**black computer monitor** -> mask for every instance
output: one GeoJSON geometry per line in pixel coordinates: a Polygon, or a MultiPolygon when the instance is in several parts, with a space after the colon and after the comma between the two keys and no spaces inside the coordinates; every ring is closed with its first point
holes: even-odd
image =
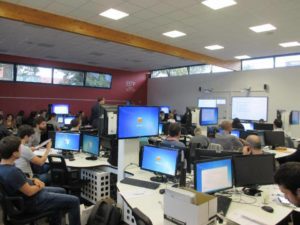
{"type": "Polygon", "coordinates": [[[160,106],[160,111],[162,111],[166,114],[169,114],[170,112],[170,107],[168,106],[160,106]]]}
{"type": "Polygon", "coordinates": [[[254,129],[257,130],[265,130],[272,131],[273,129],[273,124],[271,123],[254,123],[254,129]]]}
{"type": "Polygon", "coordinates": [[[205,159],[214,158],[218,158],[231,157],[237,155],[242,155],[242,153],[241,152],[233,151],[222,151],[214,150],[200,149],[196,149],[195,151],[195,155],[193,160],[194,162],[197,161],[205,159]]]}
{"type": "Polygon", "coordinates": [[[65,115],[69,114],[69,105],[67,104],[52,104],[51,107],[51,112],[54,113],[61,115],[65,115]]]}
{"type": "Polygon", "coordinates": [[[200,108],[200,112],[199,117],[200,117],[199,119],[200,125],[205,126],[210,125],[214,125],[218,124],[218,108],[200,108]]]}
{"type": "MultiPolygon", "coordinates": [[[[140,166],[142,169],[157,173],[160,175],[165,175],[173,177],[176,176],[177,166],[179,154],[179,150],[170,148],[151,146],[145,145],[142,149],[141,157],[140,162],[140,166]]],[[[165,180],[158,177],[152,177],[151,180],[154,181],[161,182],[165,180]]]]}
{"type": "Polygon", "coordinates": [[[137,106],[119,106],[118,111],[118,122],[117,126],[118,132],[118,139],[125,139],[143,137],[154,136],[158,136],[159,128],[159,107],[137,106]]]}
{"type": "Polygon", "coordinates": [[[64,124],[66,125],[70,125],[72,120],[75,119],[75,116],[65,116],[64,119],[64,124]]]}
{"type": "Polygon", "coordinates": [[[229,158],[225,158],[213,159],[201,161],[195,163],[194,172],[194,179],[195,189],[199,192],[211,193],[219,191],[230,188],[232,188],[233,184],[232,165],[232,160],[229,156],[229,158]]]}
{"type": "Polygon", "coordinates": [[[234,137],[240,138],[240,132],[242,131],[235,129],[237,130],[232,130],[231,133],[231,135],[236,136],[234,137]]]}
{"type": "Polygon", "coordinates": [[[99,136],[84,134],[83,133],[83,137],[82,142],[83,140],[82,147],[82,151],[91,155],[92,156],[85,158],[88,160],[97,160],[98,155],[99,157],[100,147],[100,140],[99,136]]]}
{"type": "Polygon", "coordinates": [[[80,151],[80,133],[76,133],[60,132],[56,132],[55,135],[55,149],[57,149],[69,151],[76,151],[76,152],[80,151]]]}
{"type": "Polygon", "coordinates": [[[273,150],[274,149],[277,147],[281,147],[285,146],[285,136],[283,131],[265,131],[264,134],[265,145],[268,146],[272,146],[273,150]]]}
{"type": "Polygon", "coordinates": [[[298,125],[300,120],[300,111],[291,111],[289,117],[289,123],[292,125],[298,125]]]}
{"type": "Polygon", "coordinates": [[[236,187],[244,187],[249,188],[244,191],[246,194],[253,195],[259,191],[257,189],[258,185],[265,185],[275,183],[273,178],[275,170],[275,159],[273,154],[264,154],[262,155],[257,155],[237,156],[233,157],[234,183],[236,187]]]}

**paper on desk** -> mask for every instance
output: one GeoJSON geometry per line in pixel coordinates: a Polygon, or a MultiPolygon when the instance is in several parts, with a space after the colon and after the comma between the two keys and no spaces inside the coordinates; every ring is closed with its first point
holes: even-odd
{"type": "Polygon", "coordinates": [[[124,192],[120,192],[120,193],[124,198],[125,199],[129,199],[136,198],[149,195],[153,195],[154,191],[153,190],[143,189],[144,190],[138,189],[140,190],[128,191],[124,192]]]}
{"type": "Polygon", "coordinates": [[[254,214],[248,212],[237,210],[235,212],[230,215],[229,219],[232,220],[237,223],[244,225],[270,225],[270,223],[265,223],[261,218],[254,214]]]}

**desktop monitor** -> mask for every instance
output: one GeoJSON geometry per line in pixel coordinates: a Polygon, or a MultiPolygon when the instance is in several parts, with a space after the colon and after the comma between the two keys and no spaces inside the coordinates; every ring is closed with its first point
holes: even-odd
{"type": "Polygon", "coordinates": [[[80,134],[78,133],[72,133],[60,132],[56,132],[55,135],[55,149],[65,150],[70,151],[79,151],[80,149],[80,134]]]}
{"type": "Polygon", "coordinates": [[[300,116],[300,111],[291,111],[289,117],[289,123],[292,125],[297,125],[299,124],[300,116]]]}
{"type": "Polygon", "coordinates": [[[54,113],[61,115],[65,115],[69,114],[69,105],[67,104],[52,104],[51,108],[51,112],[54,113]]]}
{"type": "Polygon", "coordinates": [[[100,147],[100,140],[99,136],[90,135],[86,134],[83,134],[83,138],[82,151],[84,152],[92,155],[92,157],[88,157],[87,159],[97,159],[98,155],[99,157],[100,147]]]}
{"type": "Polygon", "coordinates": [[[257,130],[267,130],[272,131],[273,129],[273,124],[271,123],[254,123],[254,129],[257,130]]]}
{"type": "Polygon", "coordinates": [[[200,120],[200,125],[214,125],[218,124],[218,108],[200,108],[200,117],[199,122],[200,120]]]}
{"type": "Polygon", "coordinates": [[[228,157],[232,157],[236,155],[242,155],[242,152],[232,151],[228,151],[210,150],[205,149],[197,148],[199,149],[195,149],[194,159],[193,157],[192,161],[194,162],[205,159],[221,158],[228,157]]]}
{"type": "Polygon", "coordinates": [[[118,132],[118,138],[121,139],[136,138],[140,137],[157,136],[159,131],[159,107],[137,106],[119,106],[118,111],[118,122],[117,126],[118,132]]]}
{"type": "Polygon", "coordinates": [[[285,146],[285,136],[283,131],[265,131],[264,133],[265,145],[268,146],[272,146],[273,149],[280,146],[281,147],[285,146]]]}
{"type": "Polygon", "coordinates": [[[254,187],[258,185],[265,185],[274,183],[273,177],[275,169],[275,159],[273,154],[265,154],[263,155],[257,155],[237,156],[233,157],[233,167],[235,182],[235,187],[254,187]]]}
{"type": "Polygon", "coordinates": [[[163,135],[164,134],[163,129],[163,125],[165,124],[160,123],[159,126],[159,135],[163,135]]]}
{"type": "Polygon", "coordinates": [[[75,116],[65,116],[64,119],[64,124],[66,125],[70,125],[72,120],[75,119],[75,116]]]}
{"type": "Polygon", "coordinates": [[[182,119],[180,115],[176,115],[176,120],[177,122],[181,122],[181,118],[182,119]]]}
{"type": "Polygon", "coordinates": [[[232,130],[231,133],[231,135],[236,136],[234,137],[240,138],[240,130],[232,130]]]}
{"type": "MultiPolygon", "coordinates": [[[[160,147],[151,146],[145,145],[142,149],[141,157],[140,161],[140,165],[142,169],[157,173],[159,174],[171,176],[176,176],[178,158],[179,154],[179,150],[170,148],[160,147]]],[[[158,181],[157,179],[151,178],[151,180],[158,181]]]]}
{"type": "Polygon", "coordinates": [[[220,158],[218,159],[213,159],[201,161],[195,163],[194,176],[194,180],[195,188],[198,192],[211,193],[230,188],[232,188],[233,184],[232,167],[232,158],[220,158]]]}
{"type": "Polygon", "coordinates": [[[243,125],[245,130],[253,130],[254,128],[254,126],[252,122],[242,122],[241,124],[243,125]]]}
{"type": "Polygon", "coordinates": [[[62,116],[57,116],[57,122],[61,124],[64,123],[64,117],[62,116]]]}
{"type": "Polygon", "coordinates": [[[169,114],[170,112],[170,107],[168,106],[160,106],[160,111],[162,111],[166,114],[169,114]]]}

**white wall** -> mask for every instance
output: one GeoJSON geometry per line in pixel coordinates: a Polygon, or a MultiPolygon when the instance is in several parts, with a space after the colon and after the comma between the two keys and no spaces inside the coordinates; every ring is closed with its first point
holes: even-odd
{"type": "MultiPolygon", "coordinates": [[[[234,72],[214,74],[196,75],[177,77],[148,79],[148,105],[168,105],[176,109],[180,113],[184,113],[186,106],[197,106],[198,98],[210,98],[221,97],[227,99],[227,105],[221,113],[225,114],[227,118],[231,118],[231,96],[246,96],[246,93],[241,92],[241,89],[251,87],[250,96],[269,96],[268,113],[268,121],[271,122],[276,118],[276,110],[281,109],[287,110],[288,114],[292,110],[300,110],[300,67],[292,67],[287,68],[266,70],[261,70],[234,72]],[[269,91],[265,92],[263,88],[264,83],[269,86],[269,91]],[[214,89],[212,93],[204,93],[203,89],[210,89],[214,89]],[[199,93],[199,87],[203,90],[199,93]]],[[[295,136],[300,137],[300,125],[289,126],[286,122],[285,130],[295,136]]]]}

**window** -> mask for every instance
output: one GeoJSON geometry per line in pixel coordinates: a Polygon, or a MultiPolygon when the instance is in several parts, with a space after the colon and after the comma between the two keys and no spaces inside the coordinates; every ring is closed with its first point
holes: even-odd
{"type": "Polygon", "coordinates": [[[275,60],[275,67],[283,67],[296,66],[300,66],[300,55],[292,55],[290,56],[286,56],[276,57],[275,60]]]}
{"type": "Polygon", "coordinates": [[[50,68],[38,67],[34,66],[18,65],[17,66],[17,74],[16,81],[25,82],[47,83],[51,83],[52,75],[52,69],[50,68]]]}
{"type": "Polygon", "coordinates": [[[192,75],[198,74],[211,73],[211,65],[201,65],[197,66],[190,66],[189,69],[189,74],[192,75]]]}
{"type": "Polygon", "coordinates": [[[179,76],[188,75],[188,71],[187,67],[180,67],[182,68],[178,68],[170,69],[169,72],[170,76],[179,76]]]}
{"type": "Polygon", "coordinates": [[[245,60],[242,61],[242,70],[247,70],[264,69],[273,68],[274,66],[274,62],[273,57],[269,58],[263,58],[259,59],[245,60]]]}
{"type": "Polygon", "coordinates": [[[151,78],[155,78],[168,77],[168,70],[155,70],[157,71],[152,71],[151,76],[151,78]]]}
{"type": "Polygon", "coordinates": [[[58,69],[54,69],[53,78],[53,83],[55,84],[70,85],[79,86],[83,86],[84,74],[84,72],[75,71],[58,69]]]}
{"type": "Polygon", "coordinates": [[[93,87],[110,88],[111,86],[112,76],[108,74],[103,74],[92,72],[87,72],[86,75],[86,79],[85,86],[93,87]]]}
{"type": "Polygon", "coordinates": [[[0,63],[0,80],[11,81],[13,81],[14,67],[14,65],[12,64],[8,64],[0,63]]]}
{"type": "Polygon", "coordinates": [[[229,69],[216,66],[212,66],[212,73],[218,73],[225,72],[229,72],[234,71],[229,69]]]}

